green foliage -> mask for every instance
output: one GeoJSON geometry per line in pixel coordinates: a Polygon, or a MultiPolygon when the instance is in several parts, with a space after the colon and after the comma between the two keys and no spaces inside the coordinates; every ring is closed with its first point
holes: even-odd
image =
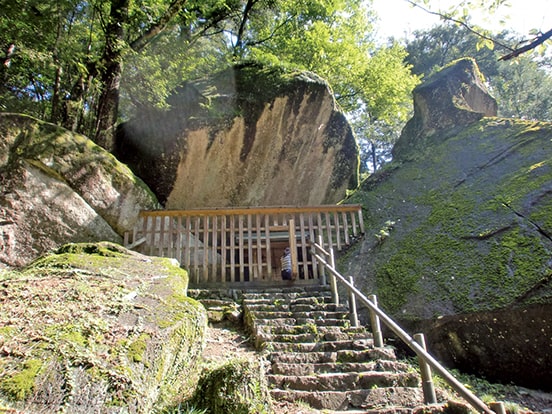
{"type": "MultiPolygon", "coordinates": [[[[403,48],[397,44],[383,47],[376,46],[371,31],[373,17],[365,6],[351,2],[326,2],[322,7],[306,7],[306,2],[297,2],[287,10],[283,9],[274,13],[274,18],[258,24],[252,21],[253,33],[258,32],[258,37],[267,40],[251,48],[250,57],[271,64],[278,63],[317,73],[329,82],[339,103],[353,124],[361,149],[369,146],[390,149],[390,145],[397,139],[400,131],[411,111],[411,91],[420,81],[410,73],[410,68],[404,61],[406,54],[403,48]],[[297,17],[296,21],[285,24],[290,15],[297,17]],[[315,21],[313,13],[319,13],[315,21]]],[[[372,162],[377,169],[388,151],[379,157],[379,162],[372,162]]],[[[365,150],[361,159],[366,166],[369,153],[365,150]]]]}
{"type": "Polygon", "coordinates": [[[380,244],[386,239],[390,236],[390,232],[393,228],[396,223],[394,222],[396,221],[389,220],[387,221],[386,221],[384,225],[379,231],[379,232],[375,234],[376,239],[377,239],[380,244]]]}
{"type": "Polygon", "coordinates": [[[130,2],[128,10],[116,2],[99,0],[87,3],[64,0],[51,4],[33,0],[25,2],[8,2],[0,8],[0,43],[6,50],[13,44],[15,52],[1,65],[3,85],[0,89],[1,110],[29,113],[91,136],[97,126],[111,127],[102,122],[116,122],[108,108],[116,110],[120,100],[119,120],[126,120],[144,106],[168,107],[167,98],[184,80],[196,79],[239,62],[254,60],[267,64],[316,72],[330,83],[341,106],[347,111],[369,114],[358,119],[383,122],[397,131],[397,122],[402,123],[410,110],[410,91],[417,82],[404,63],[405,52],[399,45],[377,49],[372,38],[372,14],[368,5],[351,0],[258,0],[245,3],[238,0],[195,0],[183,2],[164,0],[130,2]],[[100,109],[105,116],[95,119],[100,109]]]}

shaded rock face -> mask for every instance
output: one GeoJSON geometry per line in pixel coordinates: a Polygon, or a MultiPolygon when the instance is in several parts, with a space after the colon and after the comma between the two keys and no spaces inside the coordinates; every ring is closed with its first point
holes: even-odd
{"type": "Polygon", "coordinates": [[[522,384],[527,387],[552,392],[552,382],[550,376],[552,366],[552,303],[526,306],[522,309],[515,309],[450,316],[438,320],[412,324],[411,330],[415,332],[423,332],[430,347],[430,352],[447,366],[455,367],[465,372],[481,376],[491,381],[522,384]]]}
{"type": "Polygon", "coordinates": [[[21,271],[2,274],[3,290],[0,337],[2,363],[0,367],[0,399],[6,411],[37,413],[109,413],[120,412],[142,414],[164,411],[167,407],[175,407],[179,401],[190,397],[199,378],[207,321],[206,309],[198,302],[187,297],[188,275],[173,259],[148,257],[127,250],[118,245],[104,242],[65,245],[53,254],[42,257],[21,271]]]}
{"type": "Polygon", "coordinates": [[[430,77],[427,81],[416,87],[413,93],[414,107],[414,116],[407,124],[393,150],[394,159],[398,160],[405,157],[411,157],[419,150],[427,146],[427,139],[437,133],[448,130],[451,134],[458,131],[463,127],[479,120],[483,117],[497,116],[497,102],[489,93],[484,83],[482,75],[473,59],[466,58],[457,61],[430,77]]]}
{"type": "Polygon", "coordinates": [[[358,168],[358,147],[351,129],[344,116],[338,109],[327,84],[313,74],[287,74],[275,69],[266,69],[253,65],[232,68],[204,81],[185,85],[170,99],[171,108],[170,112],[147,111],[138,118],[123,125],[117,140],[116,151],[118,158],[127,163],[153,190],[167,208],[177,209],[209,207],[276,205],[305,205],[336,203],[345,197],[346,190],[357,186],[358,168]]]}
{"type": "MultiPolygon", "coordinates": [[[[364,206],[366,235],[358,247],[347,255],[344,274],[355,275],[355,283],[364,292],[377,294],[380,305],[398,319],[432,319],[460,314],[510,309],[512,315],[526,321],[526,327],[531,330],[533,326],[523,312],[526,307],[552,304],[552,164],[552,123],[484,117],[469,124],[435,131],[425,150],[414,149],[367,179],[348,202],[360,203],[364,206]]],[[[524,349],[533,358],[549,361],[550,348],[524,349]]],[[[478,358],[487,358],[500,367],[502,354],[493,352],[490,344],[478,358]]],[[[465,329],[474,328],[479,323],[475,317],[466,324],[465,329]]],[[[513,355],[508,355],[503,364],[509,365],[513,355]]],[[[413,137],[404,135],[400,138],[406,142],[413,137]]],[[[552,372],[552,366],[548,365],[544,372],[552,372]]],[[[504,342],[513,339],[506,335],[504,342]]]]}
{"type": "Polygon", "coordinates": [[[0,264],[17,267],[25,265],[42,254],[65,243],[104,240],[120,242],[125,231],[131,230],[137,219],[140,210],[154,208],[159,205],[155,197],[140,180],[135,177],[128,168],[120,163],[111,155],[84,137],[55,126],[23,115],[9,114],[0,114],[0,180],[3,189],[0,195],[0,264]]]}

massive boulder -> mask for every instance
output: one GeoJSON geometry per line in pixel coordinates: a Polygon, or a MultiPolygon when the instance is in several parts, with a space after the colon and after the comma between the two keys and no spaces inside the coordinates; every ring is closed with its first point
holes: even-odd
{"type": "Polygon", "coordinates": [[[121,242],[124,232],[133,228],[141,209],[152,209],[159,205],[154,195],[141,180],[137,179],[127,167],[85,137],[24,115],[0,113],[0,181],[2,185],[0,196],[0,264],[17,267],[22,266],[46,252],[66,243],[105,240],[121,242]]]}
{"type": "Polygon", "coordinates": [[[148,257],[126,250],[119,245],[105,242],[65,245],[53,254],[41,257],[21,271],[5,271],[2,275],[2,296],[0,318],[0,403],[3,412],[50,413],[130,413],[143,414],[163,411],[192,396],[199,377],[207,327],[207,315],[204,307],[198,302],[187,297],[188,274],[172,259],[148,257]]]}
{"type": "MultiPolygon", "coordinates": [[[[457,343],[448,347],[450,353],[462,351],[464,360],[471,361],[487,358],[497,366],[517,366],[506,381],[534,383],[552,371],[549,347],[539,347],[543,334],[550,340],[549,321],[520,323],[516,319],[527,317],[523,310],[531,308],[534,314],[544,315],[552,306],[552,123],[483,117],[481,111],[471,114],[442,114],[441,119],[461,119],[451,123],[431,121],[435,116],[428,113],[416,121],[416,125],[434,125],[429,129],[406,127],[401,137],[400,157],[362,183],[361,188],[349,201],[364,204],[366,235],[359,247],[347,255],[346,273],[356,277],[355,284],[368,293],[376,293],[383,308],[402,320],[422,319],[459,318],[463,337],[453,329],[457,343]],[[492,334],[476,336],[487,344],[477,344],[473,336],[465,334],[466,328],[490,321],[479,313],[470,320],[471,312],[500,311],[511,315],[516,327],[508,330],[498,329],[499,323],[478,329],[492,334]],[[490,351],[489,341],[501,342],[500,350],[510,347],[511,353],[490,351]],[[533,365],[529,368],[517,354],[531,352],[533,365]],[[547,310],[539,313],[534,307],[547,310]]],[[[465,77],[443,78],[444,74],[465,70],[465,61],[461,61],[459,69],[452,66],[428,80],[423,96],[437,96],[446,86],[452,92],[449,101],[457,101],[454,91],[469,91],[476,87],[465,79],[477,79],[477,72],[465,77]]],[[[492,98],[480,96],[477,101],[492,102],[492,98]]],[[[489,378],[496,376],[488,370],[485,375],[489,378]]],[[[442,95],[439,102],[447,101],[442,95]]]]}
{"type": "Polygon", "coordinates": [[[452,63],[414,89],[413,93],[414,105],[414,115],[406,125],[400,138],[393,149],[393,156],[395,160],[413,156],[420,150],[428,146],[428,141],[434,134],[447,136],[456,134],[465,126],[485,117],[497,116],[497,102],[489,93],[484,82],[483,76],[480,72],[475,61],[469,58],[464,58],[452,63]]]}
{"type": "Polygon", "coordinates": [[[151,187],[166,208],[176,209],[212,207],[274,205],[308,205],[337,202],[345,197],[347,189],[356,188],[358,173],[358,147],[349,124],[338,109],[328,84],[312,73],[285,73],[282,69],[264,68],[257,65],[237,66],[204,80],[185,84],[170,98],[171,109],[166,112],[149,109],[121,127],[116,146],[116,156],[125,162],[151,187]]]}

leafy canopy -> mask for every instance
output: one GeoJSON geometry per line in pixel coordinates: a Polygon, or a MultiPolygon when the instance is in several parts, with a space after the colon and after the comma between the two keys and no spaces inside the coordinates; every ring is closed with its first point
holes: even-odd
{"type": "Polygon", "coordinates": [[[411,104],[410,92],[419,80],[404,63],[405,50],[397,44],[382,47],[375,44],[372,28],[374,17],[369,1],[342,0],[108,0],[43,2],[38,0],[0,0],[0,48],[6,52],[0,74],[2,78],[0,93],[1,109],[28,113],[92,136],[101,128],[106,131],[114,130],[115,123],[133,116],[143,106],[167,107],[166,98],[184,80],[198,78],[244,60],[257,60],[266,64],[313,71],[328,80],[340,105],[358,122],[378,122],[397,126],[407,118],[411,104]]]}

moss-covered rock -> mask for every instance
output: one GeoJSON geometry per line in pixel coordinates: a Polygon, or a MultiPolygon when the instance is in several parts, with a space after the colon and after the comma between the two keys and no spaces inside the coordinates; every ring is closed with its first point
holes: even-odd
{"type": "MultiPolygon", "coordinates": [[[[509,335],[504,335],[494,329],[482,312],[503,310],[521,318],[527,317],[526,309],[552,305],[552,123],[483,117],[480,113],[471,115],[470,122],[426,131],[409,142],[408,129],[403,132],[404,143],[402,157],[367,179],[348,201],[361,203],[364,208],[366,235],[360,246],[352,251],[342,261],[345,274],[355,275],[355,284],[368,294],[375,293],[382,308],[401,320],[429,320],[437,333],[441,328],[439,318],[456,315],[462,320],[464,341],[445,347],[449,355],[440,354],[447,361],[462,348],[464,368],[476,361],[487,358],[497,365],[508,366],[515,380],[534,385],[534,371],[546,373],[551,371],[550,349],[540,346],[518,352],[528,352],[533,364],[530,369],[516,353],[520,349],[512,333],[516,332],[528,344],[540,344],[543,334],[550,343],[549,331],[534,328],[549,325],[543,316],[538,323],[528,320],[525,324],[517,322],[509,335]],[[497,335],[502,349],[511,349],[509,353],[492,351],[497,335]],[[486,344],[478,343],[467,331],[471,329],[486,344]],[[491,335],[480,334],[492,331],[491,335]]],[[[492,367],[486,366],[486,376],[496,378],[492,367]]],[[[476,370],[485,365],[475,363],[471,369],[476,370]]],[[[458,91],[458,85],[450,90],[458,91]]]]}
{"type": "Polygon", "coordinates": [[[363,203],[365,209],[366,237],[358,251],[350,254],[349,273],[362,275],[362,283],[366,289],[379,295],[382,306],[396,314],[421,318],[492,309],[552,300],[550,280],[552,245],[552,191],[552,144],[552,125],[547,123],[486,118],[468,127],[461,133],[442,141],[436,141],[430,151],[420,153],[415,161],[394,164],[368,179],[350,201],[363,203]]]}
{"type": "Polygon", "coordinates": [[[85,137],[62,128],[24,115],[2,113],[0,117],[0,178],[3,190],[0,194],[0,237],[4,242],[0,252],[0,264],[18,267],[23,266],[39,256],[65,243],[104,240],[120,242],[125,231],[132,230],[140,210],[156,208],[158,203],[154,195],[141,180],[135,177],[128,167],[119,162],[110,154],[85,137]]]}
{"type": "Polygon", "coordinates": [[[414,157],[419,150],[426,147],[432,136],[439,132],[446,131],[453,133],[460,131],[464,126],[479,120],[485,116],[497,116],[497,102],[490,94],[485,84],[485,80],[474,60],[470,58],[463,58],[451,63],[418,86],[413,90],[414,104],[414,116],[409,120],[393,150],[393,155],[396,160],[414,157]]]}
{"type": "Polygon", "coordinates": [[[271,400],[262,362],[258,360],[243,359],[243,360],[236,359],[209,370],[200,378],[196,393],[192,400],[194,406],[207,410],[211,414],[225,414],[229,413],[242,414],[268,414],[272,412],[271,400]]]}
{"type": "Polygon", "coordinates": [[[0,405],[32,412],[124,412],[149,413],[190,397],[198,378],[207,320],[205,309],[200,303],[187,297],[188,274],[170,259],[152,258],[128,251],[117,245],[105,242],[96,244],[77,244],[64,246],[52,255],[42,257],[20,272],[4,272],[0,274],[2,289],[0,317],[0,405]]]}

